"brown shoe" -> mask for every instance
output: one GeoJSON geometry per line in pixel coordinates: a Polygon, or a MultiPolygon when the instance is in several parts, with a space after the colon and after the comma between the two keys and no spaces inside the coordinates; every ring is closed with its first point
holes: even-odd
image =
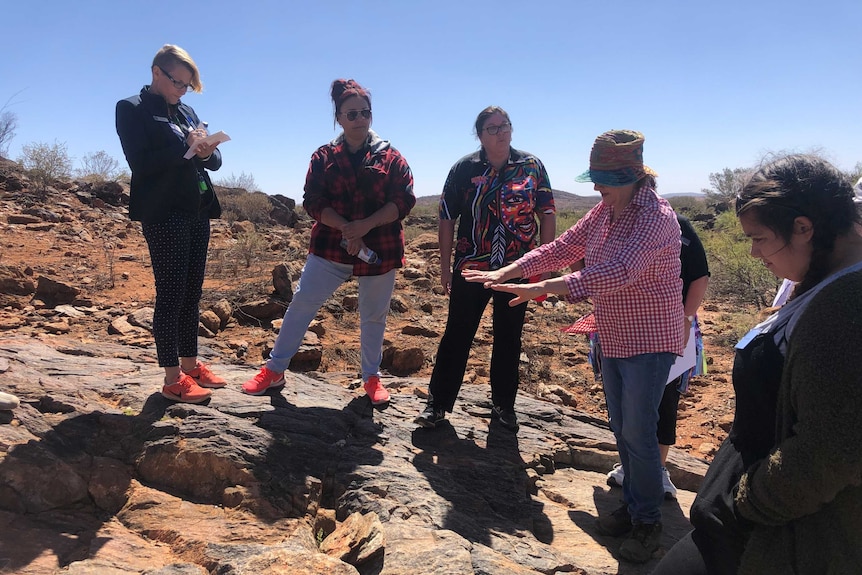
{"type": "Polygon", "coordinates": [[[597,531],[601,534],[613,537],[619,537],[631,531],[633,527],[630,515],[626,504],[623,505],[608,515],[600,516],[595,523],[597,531]]]}
{"type": "Polygon", "coordinates": [[[178,380],[171,384],[165,384],[162,389],[162,395],[171,400],[179,402],[192,403],[200,403],[207,400],[211,397],[212,392],[199,386],[191,376],[181,372],[178,380]]]}
{"type": "Polygon", "coordinates": [[[652,524],[640,524],[634,525],[632,532],[627,539],[624,540],[619,549],[619,553],[620,557],[627,561],[634,563],[644,563],[650,560],[654,552],[659,548],[662,530],[662,525],[660,521],[652,524]]]}
{"type": "Polygon", "coordinates": [[[185,373],[189,376],[194,379],[197,384],[201,387],[208,388],[223,388],[227,383],[224,379],[214,374],[206,365],[199,361],[198,361],[194,369],[185,373]]]}

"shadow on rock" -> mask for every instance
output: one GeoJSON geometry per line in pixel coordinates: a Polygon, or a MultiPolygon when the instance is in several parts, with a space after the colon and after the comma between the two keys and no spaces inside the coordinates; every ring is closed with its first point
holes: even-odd
{"type": "MultiPolygon", "coordinates": [[[[493,422],[489,428],[485,447],[480,447],[472,437],[461,438],[447,419],[434,429],[418,429],[413,432],[413,445],[422,450],[413,460],[414,467],[424,475],[435,492],[447,502],[443,516],[437,520],[440,528],[452,530],[471,541],[493,547],[494,532],[513,533],[534,530],[534,514],[540,518],[542,514],[530,496],[530,483],[519,451],[517,435],[493,422]]],[[[549,522],[542,522],[541,534],[543,539],[552,538],[552,532],[548,534],[549,522]]]]}
{"type": "MultiPolygon", "coordinates": [[[[652,569],[658,562],[662,555],[691,529],[678,501],[671,499],[666,499],[661,507],[663,528],[661,542],[661,549],[655,554],[653,558],[642,567],[637,567],[639,573],[642,568],[652,569]]],[[[615,558],[619,559],[618,552],[621,543],[625,540],[625,536],[612,537],[599,534],[595,525],[597,517],[581,511],[569,511],[569,517],[584,533],[588,534],[598,543],[606,548],[615,558]]],[[[618,487],[606,488],[596,485],[593,489],[593,497],[598,516],[608,515],[624,504],[622,489],[618,487]]],[[[626,567],[636,568],[632,564],[620,563],[621,574],[626,572],[626,567]]]]}
{"type": "MultiPolygon", "coordinates": [[[[348,566],[318,552],[310,520],[322,506],[334,502],[345,487],[335,478],[360,465],[374,466],[383,458],[375,446],[380,429],[374,422],[368,398],[297,375],[291,377],[292,392],[302,402],[289,400],[290,394],[254,398],[229,388],[217,390],[207,405],[172,404],[157,392],[162,372],[144,355],[124,347],[89,349],[86,344],[67,345],[62,351],[30,341],[0,344],[0,357],[8,358],[9,367],[0,374],[0,387],[14,391],[23,400],[10,424],[0,426],[0,445],[5,453],[0,465],[0,568],[14,571],[62,568],[76,561],[91,561],[91,568],[109,570],[106,560],[133,570],[134,560],[151,567],[181,562],[213,569],[247,568],[259,556],[271,553],[275,543],[292,541],[290,549],[299,556],[340,563],[332,573],[348,566]],[[112,556],[106,559],[104,546],[112,546],[112,556]]],[[[241,380],[246,370],[224,366],[225,376],[241,380]]],[[[298,559],[286,558],[281,561],[297,564],[298,559]]]]}

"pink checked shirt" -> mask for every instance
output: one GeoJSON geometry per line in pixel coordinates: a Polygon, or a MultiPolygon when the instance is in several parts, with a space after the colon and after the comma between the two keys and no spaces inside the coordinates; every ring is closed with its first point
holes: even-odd
{"type": "Polygon", "coordinates": [[[529,252],[517,261],[524,278],[565,268],[585,258],[585,269],[564,276],[569,292],[567,298],[570,302],[592,298],[603,355],[608,357],[623,358],[646,353],[670,352],[679,355],[683,354],[683,323],[684,315],[681,298],[680,259],[680,228],[672,208],[649,187],[642,187],[636,191],[632,200],[615,222],[611,223],[612,208],[601,202],[572,227],[554,241],[529,252]]]}

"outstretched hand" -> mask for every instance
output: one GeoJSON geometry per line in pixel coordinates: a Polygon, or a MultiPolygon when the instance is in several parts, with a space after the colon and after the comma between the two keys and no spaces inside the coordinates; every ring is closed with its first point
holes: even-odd
{"type": "Polygon", "coordinates": [[[485,288],[491,288],[500,284],[503,280],[504,274],[502,270],[492,270],[486,271],[471,269],[464,269],[461,273],[462,277],[467,281],[473,283],[482,283],[485,288]]]}
{"type": "Polygon", "coordinates": [[[502,270],[485,271],[468,269],[462,271],[462,276],[466,281],[476,283],[482,283],[485,288],[508,293],[514,294],[516,297],[509,301],[510,308],[546,294],[546,287],[541,283],[505,283],[504,277],[506,273],[502,270]]]}

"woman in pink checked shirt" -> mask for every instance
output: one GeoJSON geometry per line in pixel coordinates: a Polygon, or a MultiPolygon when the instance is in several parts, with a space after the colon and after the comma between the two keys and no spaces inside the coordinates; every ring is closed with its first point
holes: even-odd
{"type": "Polygon", "coordinates": [[[576,180],[593,183],[603,200],[559,238],[532,251],[511,264],[496,271],[464,271],[465,280],[484,283],[486,287],[517,295],[509,304],[514,306],[546,293],[563,294],[569,302],[589,298],[593,301],[598,331],[603,347],[603,381],[611,423],[625,475],[623,490],[625,504],[614,512],[600,517],[595,524],[600,534],[616,537],[627,535],[618,552],[624,560],[640,563],[647,562],[658,547],[661,534],[661,506],[664,496],[657,431],[658,409],[672,362],[683,353],[685,322],[681,298],[680,259],[680,228],[671,206],[655,192],[655,172],[643,164],[643,135],[635,131],[615,130],[598,136],[591,151],[590,168],[576,180]],[[505,282],[569,267],[583,257],[585,269],[559,277],[530,284],[514,284],[505,282]]]}

